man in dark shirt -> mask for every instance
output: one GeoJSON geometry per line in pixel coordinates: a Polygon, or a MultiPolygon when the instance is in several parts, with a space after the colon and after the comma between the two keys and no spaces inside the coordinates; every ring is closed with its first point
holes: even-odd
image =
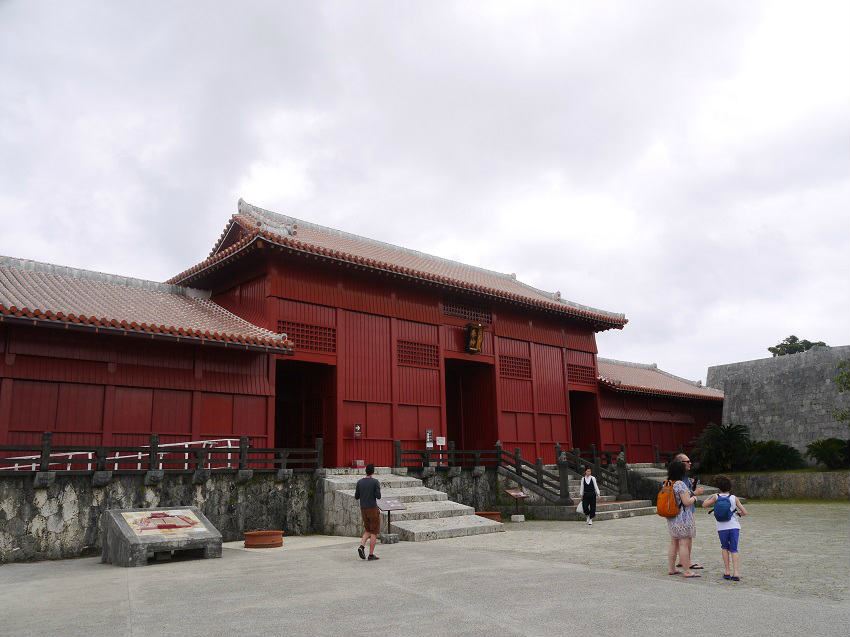
{"type": "Polygon", "coordinates": [[[377,505],[377,500],[381,498],[380,482],[372,476],[374,472],[374,465],[370,464],[366,466],[366,476],[357,482],[354,496],[360,503],[362,519],[365,527],[358,550],[358,554],[361,559],[366,559],[365,550],[365,544],[368,538],[370,545],[368,560],[375,560],[379,559],[374,553],[378,533],[380,532],[380,512],[377,505]]]}

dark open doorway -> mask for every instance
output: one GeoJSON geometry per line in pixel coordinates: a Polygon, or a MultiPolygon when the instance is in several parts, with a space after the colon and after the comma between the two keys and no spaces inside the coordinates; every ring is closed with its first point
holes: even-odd
{"type": "Polygon", "coordinates": [[[494,369],[491,365],[461,360],[446,359],[445,363],[446,383],[446,411],[448,440],[454,442],[457,449],[492,449],[498,438],[498,430],[496,417],[494,369]]]}
{"type": "Polygon", "coordinates": [[[599,420],[596,394],[589,392],[569,391],[570,412],[572,439],[573,446],[583,450],[589,450],[591,444],[595,444],[599,449],[600,441],[599,420]]]}
{"type": "Polygon", "coordinates": [[[279,448],[313,448],[317,437],[324,437],[326,445],[333,440],[327,440],[335,434],[335,367],[328,365],[287,360],[277,360],[276,373],[275,446],[279,448]]]}

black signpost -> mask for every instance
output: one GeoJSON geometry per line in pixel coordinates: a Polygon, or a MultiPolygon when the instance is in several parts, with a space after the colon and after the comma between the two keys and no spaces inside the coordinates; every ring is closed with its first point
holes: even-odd
{"type": "Polygon", "coordinates": [[[514,498],[516,507],[516,515],[520,515],[519,506],[520,501],[528,497],[528,494],[524,492],[523,488],[515,488],[511,489],[506,489],[505,492],[509,495],[514,498]]]}
{"type": "Polygon", "coordinates": [[[378,499],[377,503],[379,510],[387,512],[387,528],[386,533],[391,535],[391,512],[395,510],[406,510],[406,506],[398,499],[387,498],[385,499],[378,499]]]}

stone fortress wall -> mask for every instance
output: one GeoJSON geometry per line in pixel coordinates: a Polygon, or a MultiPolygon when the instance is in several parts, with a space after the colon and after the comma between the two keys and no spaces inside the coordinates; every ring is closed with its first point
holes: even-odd
{"type": "Polygon", "coordinates": [[[801,353],[711,367],[708,370],[707,385],[724,391],[723,424],[733,423],[748,426],[753,440],[777,440],[790,445],[805,453],[806,445],[816,440],[829,437],[847,439],[850,435],[847,424],[835,421],[834,410],[850,408],[850,392],[840,393],[834,381],[841,361],[850,360],[850,346],[816,347],[801,353]]]}

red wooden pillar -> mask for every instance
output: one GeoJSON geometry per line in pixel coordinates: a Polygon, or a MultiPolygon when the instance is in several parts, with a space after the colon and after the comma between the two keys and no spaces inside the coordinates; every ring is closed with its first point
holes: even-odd
{"type": "Polygon", "coordinates": [[[567,348],[561,348],[563,376],[564,380],[565,402],[565,408],[567,419],[567,428],[566,432],[567,438],[564,442],[566,450],[570,450],[574,447],[572,433],[572,416],[570,404],[569,387],[567,352],[567,348]]]}
{"type": "MultiPolygon", "coordinates": [[[[442,436],[448,436],[447,413],[445,355],[445,328],[439,324],[437,328],[439,377],[440,399],[440,431],[442,436]]],[[[419,416],[417,413],[417,429],[420,425],[419,420],[419,416]]],[[[442,303],[439,308],[442,310],[442,303]]]]}
{"type": "Polygon", "coordinates": [[[533,342],[529,342],[529,350],[531,374],[531,385],[532,411],[535,451],[535,459],[541,457],[539,424],[538,407],[538,393],[536,365],[537,359],[536,344],[533,342]]]}
{"type": "Polygon", "coordinates": [[[398,424],[399,416],[399,382],[398,359],[398,326],[396,317],[390,317],[391,361],[391,438],[396,440],[396,428],[398,424]]]}
{"type": "Polygon", "coordinates": [[[266,399],[266,447],[271,448],[276,447],[276,427],[275,414],[276,386],[276,374],[277,356],[270,354],[266,354],[267,362],[267,380],[268,384],[267,388],[268,392],[266,399]]]}
{"type": "MultiPolygon", "coordinates": [[[[491,329],[493,346],[494,360],[495,398],[496,403],[494,413],[496,420],[497,441],[505,441],[504,433],[501,428],[503,406],[501,392],[501,372],[499,354],[499,339],[495,333],[495,329],[491,329]]],[[[492,315],[491,327],[496,325],[497,317],[494,311],[492,315]]]]}
{"type": "Polygon", "coordinates": [[[337,307],[336,312],[336,338],[337,372],[336,376],[337,384],[336,398],[337,402],[335,430],[336,434],[334,457],[326,460],[331,467],[342,467],[345,456],[345,442],[343,428],[343,405],[348,361],[344,352],[344,342],[346,330],[344,328],[345,311],[337,307]]]}

